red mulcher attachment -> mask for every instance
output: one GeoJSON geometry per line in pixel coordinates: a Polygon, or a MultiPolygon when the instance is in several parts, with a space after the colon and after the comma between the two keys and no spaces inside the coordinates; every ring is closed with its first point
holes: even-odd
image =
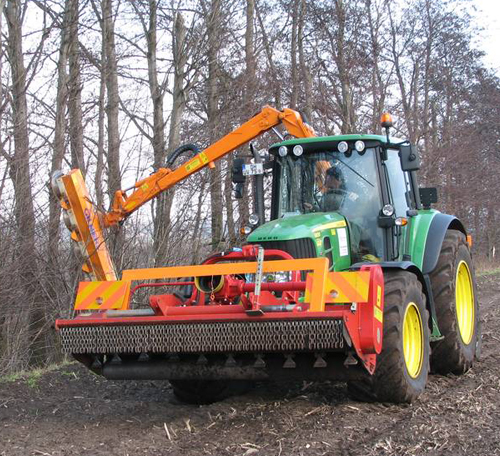
{"type": "Polygon", "coordinates": [[[242,250],[213,256],[202,265],[124,271],[121,281],[97,281],[80,283],[75,305],[76,317],[70,320],[57,320],[56,326],[60,333],[63,351],[70,354],[96,372],[113,379],[264,379],[277,377],[310,379],[353,379],[374,372],[377,355],[382,349],[383,319],[383,272],[379,265],[365,265],[359,271],[329,272],[327,258],[293,259],[288,253],[278,250],[265,250],[255,245],[247,245],[242,250]],[[194,290],[188,298],[176,292],[152,295],[147,308],[130,308],[133,297],[142,289],[189,286],[194,290]]]}

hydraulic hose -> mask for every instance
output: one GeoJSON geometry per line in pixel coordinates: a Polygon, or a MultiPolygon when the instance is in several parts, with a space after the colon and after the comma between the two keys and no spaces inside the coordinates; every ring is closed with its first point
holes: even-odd
{"type": "Polygon", "coordinates": [[[188,151],[192,153],[188,155],[194,156],[200,153],[200,150],[198,146],[194,144],[189,143],[180,146],[176,149],[167,157],[166,166],[167,168],[171,168],[173,165],[176,159],[184,153],[188,151]]]}

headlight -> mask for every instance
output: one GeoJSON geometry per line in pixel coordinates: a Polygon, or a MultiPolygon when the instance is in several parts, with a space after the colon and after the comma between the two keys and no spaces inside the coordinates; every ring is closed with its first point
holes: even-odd
{"type": "Polygon", "coordinates": [[[382,211],[383,215],[389,217],[393,215],[394,213],[394,207],[390,204],[386,204],[388,205],[384,205],[382,211]]]}
{"type": "Polygon", "coordinates": [[[293,147],[293,154],[298,157],[302,155],[303,153],[303,147],[301,145],[297,145],[293,147]]]}
{"type": "Polygon", "coordinates": [[[278,154],[282,157],[284,157],[288,154],[288,150],[286,146],[280,146],[278,150],[278,154]]]}
{"type": "Polygon", "coordinates": [[[249,217],[248,221],[251,225],[256,226],[259,222],[259,216],[256,214],[251,214],[249,217]]]}
{"type": "Polygon", "coordinates": [[[355,148],[358,152],[362,152],[365,148],[365,143],[363,141],[359,140],[355,142],[355,148]]]}
{"type": "Polygon", "coordinates": [[[342,153],[344,153],[348,150],[348,146],[347,142],[343,141],[341,141],[338,145],[338,151],[342,153]]]}
{"type": "Polygon", "coordinates": [[[252,228],[249,226],[244,226],[240,228],[240,234],[244,235],[248,235],[249,234],[252,232],[252,228]]]}

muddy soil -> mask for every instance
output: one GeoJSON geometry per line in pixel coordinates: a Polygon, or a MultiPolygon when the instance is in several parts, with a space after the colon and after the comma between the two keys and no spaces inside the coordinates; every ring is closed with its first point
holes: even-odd
{"type": "Polygon", "coordinates": [[[347,398],[345,383],[296,383],[284,385],[261,384],[247,394],[210,405],[194,406],[181,404],[175,400],[168,382],[112,382],[96,376],[78,364],[72,364],[47,373],[37,379],[26,377],[13,382],[0,382],[0,456],[139,455],[242,455],[367,455],[500,455],[500,318],[498,310],[500,303],[500,275],[480,278],[479,285],[483,325],[483,347],[481,360],[467,373],[461,377],[432,375],[425,393],[411,406],[360,403],[347,398]]]}

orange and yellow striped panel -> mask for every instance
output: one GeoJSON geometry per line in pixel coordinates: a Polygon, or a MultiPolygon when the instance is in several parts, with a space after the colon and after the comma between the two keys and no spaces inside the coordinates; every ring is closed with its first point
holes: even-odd
{"type": "Polygon", "coordinates": [[[91,282],[80,282],[75,303],[75,310],[84,310],[117,309],[122,310],[128,308],[131,281],[93,281],[91,282]]]}
{"type": "MultiPolygon", "coordinates": [[[[350,271],[348,272],[332,272],[328,273],[325,285],[325,303],[340,303],[363,302],[367,302],[368,300],[370,277],[370,271],[350,271]]],[[[307,277],[306,288],[305,301],[309,302],[313,279],[311,272],[307,277]]]]}

